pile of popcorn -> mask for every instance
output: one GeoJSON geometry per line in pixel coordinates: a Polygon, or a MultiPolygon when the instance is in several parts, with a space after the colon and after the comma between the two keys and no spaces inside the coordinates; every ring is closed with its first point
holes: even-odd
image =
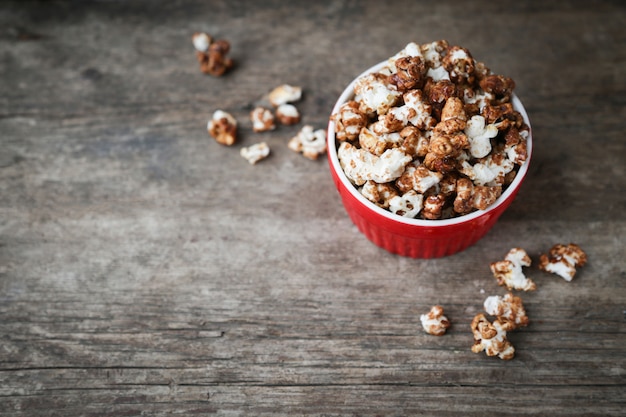
{"type": "Polygon", "coordinates": [[[354,98],[346,102],[331,117],[334,122],[340,163],[346,175],[365,197],[377,205],[401,216],[434,220],[460,216],[490,207],[513,180],[519,167],[527,160],[527,140],[530,129],[519,112],[514,109],[511,102],[515,82],[510,78],[492,73],[483,63],[475,60],[467,49],[459,46],[450,46],[446,40],[419,45],[411,42],[402,50],[388,59],[387,64],[378,72],[364,75],[355,82],[354,98]]]}

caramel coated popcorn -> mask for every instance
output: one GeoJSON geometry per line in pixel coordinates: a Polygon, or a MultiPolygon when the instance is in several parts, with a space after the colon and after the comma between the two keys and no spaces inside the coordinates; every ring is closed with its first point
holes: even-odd
{"type": "Polygon", "coordinates": [[[474,343],[471,349],[473,353],[479,353],[485,350],[486,356],[497,356],[501,359],[505,360],[509,360],[513,358],[515,354],[515,349],[507,338],[507,331],[513,330],[514,326],[510,321],[501,321],[498,317],[491,323],[482,313],[475,316],[471,323],[471,327],[474,337],[474,343]]]}
{"type": "Polygon", "coordinates": [[[343,104],[331,118],[334,124],[340,163],[349,180],[358,188],[370,180],[396,189],[399,197],[411,190],[422,196],[423,206],[422,210],[397,210],[405,216],[408,211],[417,218],[436,220],[463,215],[490,207],[513,180],[520,166],[528,159],[526,143],[531,129],[510,103],[515,85],[512,79],[493,73],[481,62],[474,59],[468,50],[443,40],[420,45],[411,43],[386,61],[386,66],[375,73],[366,74],[354,82],[354,98],[343,104]]]}
{"type": "Polygon", "coordinates": [[[288,147],[295,152],[299,152],[305,157],[312,160],[316,160],[320,155],[326,152],[326,131],[322,129],[315,130],[311,125],[305,125],[288,143],[288,147]]]}
{"type": "Polygon", "coordinates": [[[507,254],[504,260],[490,263],[490,268],[499,285],[506,286],[509,290],[513,289],[527,291],[531,291],[536,289],[535,283],[530,279],[525,276],[522,270],[523,265],[527,267],[531,265],[531,260],[525,250],[520,248],[512,248],[507,254]]]}
{"type": "Polygon", "coordinates": [[[510,322],[513,328],[524,327],[528,325],[529,320],[522,302],[522,298],[515,296],[509,292],[503,297],[497,296],[490,296],[485,299],[484,304],[484,308],[487,313],[498,318],[502,322],[510,322]]]}
{"type": "Polygon", "coordinates": [[[209,134],[219,143],[223,145],[230,146],[235,143],[237,134],[237,121],[231,114],[222,110],[216,110],[213,114],[211,119],[208,121],[207,128],[209,134]]]}
{"type": "Polygon", "coordinates": [[[541,254],[539,262],[539,268],[544,271],[556,274],[560,276],[567,281],[571,281],[576,273],[576,268],[584,266],[588,260],[586,254],[578,245],[571,243],[567,245],[559,244],[553,246],[550,250],[548,254],[541,254]]]}
{"type": "Polygon", "coordinates": [[[200,65],[200,69],[203,73],[215,76],[221,76],[227,72],[234,64],[233,60],[227,56],[230,50],[230,44],[227,40],[223,39],[214,40],[209,34],[202,32],[195,32],[192,37],[192,42],[196,51],[196,56],[200,65]]]}
{"type": "Polygon", "coordinates": [[[421,323],[425,331],[431,335],[440,336],[444,335],[446,331],[451,325],[450,321],[448,319],[444,314],[443,307],[437,305],[432,307],[428,314],[422,314],[420,317],[421,323]]]}

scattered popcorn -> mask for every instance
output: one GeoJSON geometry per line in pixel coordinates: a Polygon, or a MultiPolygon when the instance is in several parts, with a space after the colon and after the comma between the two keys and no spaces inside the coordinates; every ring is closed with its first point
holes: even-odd
{"type": "Polygon", "coordinates": [[[300,122],[300,114],[298,110],[295,106],[291,104],[286,103],[278,106],[276,110],[276,117],[281,124],[286,125],[291,125],[296,124],[300,122]]]}
{"type": "Polygon", "coordinates": [[[423,327],[426,332],[432,335],[439,336],[444,335],[447,329],[451,326],[450,322],[444,314],[443,315],[444,311],[442,307],[438,305],[431,307],[429,313],[420,315],[420,319],[423,327]]]}
{"type": "Polygon", "coordinates": [[[234,66],[233,60],[226,56],[230,49],[230,43],[226,40],[221,39],[214,41],[211,36],[203,32],[196,32],[192,37],[192,41],[195,49],[197,58],[202,72],[208,74],[215,76],[220,76],[234,66]]]}
{"type": "Polygon", "coordinates": [[[510,292],[503,297],[497,296],[490,296],[485,299],[484,304],[484,308],[487,313],[498,318],[501,322],[506,321],[513,324],[515,328],[528,326],[529,320],[520,297],[515,296],[510,292]]]}
{"type": "Polygon", "coordinates": [[[251,119],[252,123],[252,127],[254,132],[262,132],[272,130],[276,128],[274,116],[271,111],[265,108],[261,107],[255,107],[250,114],[251,119]]]}
{"type": "Polygon", "coordinates": [[[257,162],[269,156],[270,150],[269,146],[265,142],[261,142],[250,146],[241,148],[240,153],[241,156],[246,159],[249,163],[253,165],[257,162]]]}
{"type": "Polygon", "coordinates": [[[192,37],[192,41],[195,49],[200,52],[206,52],[211,44],[212,40],[211,36],[206,33],[202,32],[195,32],[192,37]]]}
{"type": "Polygon", "coordinates": [[[312,126],[308,125],[305,125],[296,136],[291,139],[288,143],[288,147],[295,152],[301,152],[307,159],[315,160],[322,154],[326,152],[326,130],[320,129],[314,131],[312,126]]]}
{"type": "Polygon", "coordinates": [[[576,273],[576,268],[584,266],[588,260],[586,254],[578,245],[571,243],[567,245],[559,244],[553,246],[550,250],[548,254],[541,254],[539,262],[539,268],[544,271],[558,275],[567,281],[571,281],[576,273]]]}
{"type": "Polygon", "coordinates": [[[484,351],[487,356],[497,356],[504,360],[509,360],[513,358],[515,353],[515,349],[506,337],[507,331],[513,329],[512,324],[507,321],[501,321],[497,317],[492,324],[481,312],[475,316],[471,323],[471,327],[474,337],[474,344],[471,349],[475,354],[484,351]]]}
{"type": "MultiPolygon", "coordinates": [[[[491,72],[482,62],[476,61],[468,50],[442,40],[420,45],[412,41],[385,62],[384,66],[376,72],[363,75],[354,82],[354,97],[342,105],[331,117],[334,127],[340,164],[351,182],[358,188],[370,180],[381,183],[393,181],[399,192],[398,198],[410,190],[422,195],[423,207],[416,216],[422,219],[442,219],[465,215],[477,210],[487,209],[499,198],[515,177],[519,168],[528,159],[527,142],[531,131],[521,114],[512,107],[511,99],[515,85],[512,79],[491,72]],[[378,176],[383,155],[394,156],[395,165],[384,174],[378,176]],[[444,177],[448,178],[445,187],[441,182],[444,177]]],[[[407,212],[399,208],[397,212],[403,215],[407,212]]]]}
{"type": "Polygon", "coordinates": [[[296,102],[301,99],[302,93],[302,88],[298,86],[292,86],[288,84],[284,84],[277,87],[270,92],[268,98],[271,104],[275,107],[277,107],[283,104],[296,102]]]}
{"type": "Polygon", "coordinates": [[[235,143],[237,134],[237,121],[232,115],[222,110],[216,110],[208,122],[207,127],[208,133],[219,143],[223,145],[230,146],[235,143]]]}
{"type": "Polygon", "coordinates": [[[519,248],[513,248],[508,253],[503,261],[494,262],[490,264],[490,268],[499,285],[506,286],[509,290],[513,289],[527,291],[535,290],[536,286],[534,282],[525,276],[522,270],[522,266],[531,266],[531,259],[523,249],[519,248]]]}

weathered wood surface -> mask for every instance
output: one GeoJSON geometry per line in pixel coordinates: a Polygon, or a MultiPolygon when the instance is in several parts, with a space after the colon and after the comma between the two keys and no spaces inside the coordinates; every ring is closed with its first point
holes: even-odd
{"type": "Polygon", "coordinates": [[[99,2],[3,1],[0,7],[0,416],[242,415],[481,416],[487,415],[618,416],[626,411],[625,171],[626,9],[621,1],[523,2],[452,1],[408,2],[366,2],[106,1],[99,2]],[[514,204],[485,238],[467,251],[444,259],[416,260],[392,256],[368,242],[346,218],[324,160],[311,162],[287,149],[286,142],[302,125],[253,134],[247,113],[270,89],[284,82],[303,86],[305,93],[299,106],[305,123],[324,128],[336,97],[352,77],[413,41],[425,42],[444,38],[466,47],[496,71],[513,77],[533,124],[536,147],[528,179],[514,204]],[[532,325],[510,335],[518,354],[509,362],[472,353],[469,323],[487,295],[504,294],[489,272],[488,263],[500,259],[513,245],[525,248],[535,260],[553,244],[576,242],[588,252],[589,262],[570,283],[528,267],[539,288],[523,296],[532,325]],[[237,67],[228,75],[219,79],[200,74],[189,36],[200,29],[230,41],[237,67]],[[206,121],[217,107],[231,112],[241,121],[240,142],[233,148],[220,147],[206,135],[206,121]],[[425,335],[418,317],[436,303],[443,305],[454,326],[441,338],[425,335]],[[272,157],[252,167],[238,155],[240,147],[263,140],[272,147],[272,157]]]}

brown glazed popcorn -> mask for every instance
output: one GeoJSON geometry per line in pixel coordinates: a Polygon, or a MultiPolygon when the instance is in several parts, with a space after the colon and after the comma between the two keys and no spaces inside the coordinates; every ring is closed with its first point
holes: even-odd
{"type": "Polygon", "coordinates": [[[473,58],[468,49],[441,41],[419,45],[413,42],[387,60],[378,72],[365,74],[354,82],[354,98],[344,104],[331,116],[338,144],[338,156],[347,178],[358,188],[368,181],[394,184],[401,196],[412,190],[422,196],[423,208],[414,214],[417,219],[440,219],[460,216],[490,207],[514,179],[520,166],[528,159],[527,140],[531,130],[511,104],[515,82],[510,78],[491,72],[485,64],[473,58]],[[382,161],[388,161],[393,166],[381,167],[382,161]]]}
{"type": "Polygon", "coordinates": [[[252,128],[254,132],[263,132],[276,129],[275,121],[275,117],[270,110],[262,107],[257,107],[252,110],[250,114],[250,118],[252,122],[252,128]]]}
{"type": "Polygon", "coordinates": [[[207,127],[208,133],[219,143],[223,145],[230,146],[235,143],[237,135],[237,121],[232,115],[222,110],[216,110],[212,117],[208,122],[207,127]]]}
{"type": "Polygon", "coordinates": [[[490,296],[485,299],[484,304],[484,308],[487,313],[498,318],[502,322],[506,321],[512,324],[513,328],[524,327],[528,325],[529,320],[522,302],[522,298],[515,296],[509,292],[503,297],[497,296],[490,296]]]}
{"type": "Polygon", "coordinates": [[[474,317],[471,323],[471,327],[474,337],[474,344],[471,349],[475,354],[484,351],[487,356],[497,356],[504,360],[509,360],[513,358],[516,350],[506,337],[509,330],[513,330],[513,324],[508,321],[501,321],[498,317],[492,323],[481,313],[474,317]]]}
{"type": "Polygon", "coordinates": [[[576,268],[584,266],[587,261],[587,255],[579,246],[573,243],[567,245],[559,244],[553,246],[547,254],[540,255],[539,268],[544,271],[556,274],[560,276],[567,281],[571,281],[576,273],[576,268]]]}
{"type": "Polygon", "coordinates": [[[221,76],[234,66],[233,60],[227,56],[230,50],[230,43],[223,39],[215,40],[209,35],[203,32],[197,32],[192,36],[192,40],[196,53],[197,59],[200,65],[200,69],[203,73],[215,76],[221,76]]]}
{"type": "Polygon", "coordinates": [[[508,253],[504,260],[490,263],[490,268],[499,285],[506,286],[509,290],[513,289],[527,291],[532,291],[536,289],[535,283],[523,274],[522,267],[531,265],[531,260],[525,250],[520,248],[512,248],[508,253]]]}
{"type": "Polygon", "coordinates": [[[437,305],[432,307],[429,313],[420,315],[420,319],[423,327],[426,332],[432,335],[441,336],[445,334],[447,329],[452,325],[444,313],[443,307],[437,305]]]}

